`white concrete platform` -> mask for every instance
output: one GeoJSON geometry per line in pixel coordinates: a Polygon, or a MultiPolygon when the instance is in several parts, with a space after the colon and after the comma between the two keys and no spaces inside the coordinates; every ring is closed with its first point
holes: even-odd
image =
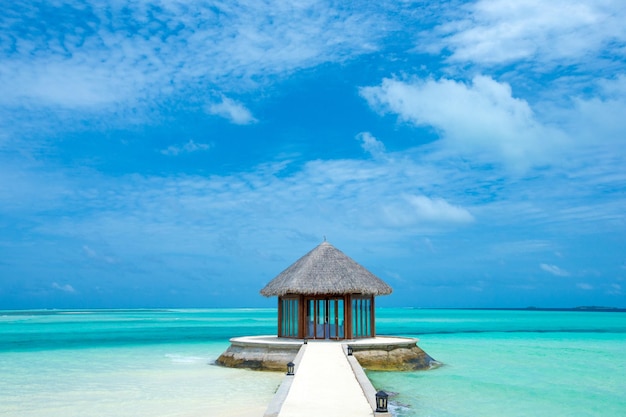
{"type": "MultiPolygon", "coordinates": [[[[402,371],[431,369],[441,364],[424,352],[417,344],[419,340],[415,338],[380,336],[376,337],[350,340],[331,340],[311,339],[308,343],[326,343],[347,346],[351,346],[361,365],[370,370],[395,370],[402,371]]],[[[227,350],[216,360],[216,364],[229,367],[253,369],[258,370],[283,371],[287,363],[294,360],[300,349],[305,344],[303,339],[280,338],[276,336],[244,336],[230,339],[231,344],[227,350]]]]}
{"type": "Polygon", "coordinates": [[[294,378],[277,417],[370,417],[374,415],[372,408],[361,387],[345,354],[341,343],[322,341],[309,341],[297,367],[295,375],[285,378],[294,378]]]}
{"type": "MultiPolygon", "coordinates": [[[[332,340],[314,339],[309,339],[308,343],[319,343],[346,344],[356,346],[400,345],[414,344],[420,341],[416,338],[384,336],[378,336],[373,338],[349,339],[332,340]]],[[[303,344],[304,340],[300,339],[280,338],[273,335],[262,335],[260,336],[247,336],[231,338],[230,340],[231,344],[252,345],[267,345],[288,347],[293,346],[299,346],[303,344]]]]}

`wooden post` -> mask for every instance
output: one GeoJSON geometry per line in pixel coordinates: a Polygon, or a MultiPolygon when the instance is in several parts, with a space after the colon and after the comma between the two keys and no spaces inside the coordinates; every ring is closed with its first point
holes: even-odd
{"type": "Polygon", "coordinates": [[[298,303],[298,338],[303,339],[306,337],[306,322],[305,313],[306,309],[304,296],[299,294],[298,303]]]}

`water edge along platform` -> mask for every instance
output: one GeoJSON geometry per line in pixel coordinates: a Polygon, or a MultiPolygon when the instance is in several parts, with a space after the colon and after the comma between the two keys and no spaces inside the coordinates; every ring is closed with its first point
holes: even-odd
{"type": "Polygon", "coordinates": [[[390,415],[386,413],[376,413],[375,390],[365,373],[363,367],[372,370],[421,370],[430,369],[442,365],[417,346],[418,339],[398,337],[379,337],[350,340],[311,340],[284,338],[273,336],[249,336],[232,338],[228,349],[216,360],[216,364],[229,367],[286,372],[288,362],[295,362],[295,375],[285,377],[263,417],[352,416],[350,417],[390,415]],[[352,356],[347,355],[348,345],[353,352],[352,356]]]}
{"type": "MultiPolygon", "coordinates": [[[[430,369],[442,365],[417,346],[418,339],[412,338],[379,336],[372,338],[333,341],[329,340],[320,342],[342,345],[348,345],[352,347],[354,354],[361,366],[370,370],[402,371],[430,369]]],[[[282,338],[275,336],[248,336],[230,339],[230,347],[217,359],[216,364],[229,367],[274,371],[285,371],[287,363],[294,360],[304,342],[303,339],[282,338]]],[[[313,339],[308,343],[314,343],[313,339]]]]}

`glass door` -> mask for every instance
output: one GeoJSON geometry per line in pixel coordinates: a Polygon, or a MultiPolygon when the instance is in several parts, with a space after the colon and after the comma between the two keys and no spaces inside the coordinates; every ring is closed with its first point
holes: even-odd
{"type": "Polygon", "coordinates": [[[306,315],[305,320],[306,324],[305,333],[305,337],[313,339],[315,338],[316,330],[316,315],[315,310],[316,312],[315,300],[311,299],[306,299],[305,301],[306,311],[306,315]]]}
{"type": "Polygon", "coordinates": [[[326,300],[317,300],[316,323],[316,333],[315,338],[320,339],[324,339],[328,337],[327,310],[327,305],[326,300]]]}
{"type": "Polygon", "coordinates": [[[334,339],[341,339],[345,338],[344,319],[344,302],[343,298],[332,298],[327,300],[328,308],[328,320],[329,332],[328,337],[334,339]]]}
{"type": "Polygon", "coordinates": [[[345,338],[344,298],[324,298],[322,299],[308,299],[305,301],[306,305],[306,337],[316,339],[341,339],[345,338]]]}

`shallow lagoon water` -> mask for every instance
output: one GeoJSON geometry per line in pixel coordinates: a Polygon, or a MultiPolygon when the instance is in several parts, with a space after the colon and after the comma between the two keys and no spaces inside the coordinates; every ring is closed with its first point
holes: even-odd
{"type": "MultiPolygon", "coordinates": [[[[170,416],[191,417],[207,415],[241,417],[261,416],[282,378],[283,374],[222,368],[211,364],[228,345],[228,338],[235,336],[275,333],[276,310],[272,309],[224,309],[218,310],[34,311],[0,312],[0,416],[170,416]]],[[[392,398],[392,410],[397,417],[502,416],[625,416],[626,407],[626,313],[389,309],[378,309],[377,329],[379,334],[412,336],[420,338],[420,346],[445,365],[439,369],[423,372],[368,372],[376,388],[396,393],[392,398]]]]}
{"type": "Polygon", "coordinates": [[[231,334],[250,334],[263,328],[267,334],[276,314],[270,310],[218,310],[118,311],[58,311],[3,312],[0,323],[0,416],[31,417],[117,416],[122,417],[156,416],[181,417],[213,416],[245,417],[262,415],[283,376],[278,373],[265,373],[214,366],[213,361],[229,346],[228,339],[231,334]]]}
{"type": "Polygon", "coordinates": [[[626,317],[625,313],[515,311],[447,310],[382,310],[380,327],[388,326],[420,338],[419,346],[446,365],[433,371],[401,373],[369,372],[374,385],[398,393],[393,398],[396,415],[402,417],[443,416],[511,416],[626,416],[626,317]],[[422,335],[409,332],[414,326],[423,330],[422,335]]]}
{"type": "Polygon", "coordinates": [[[260,374],[250,371],[226,369],[209,365],[226,345],[222,344],[209,348],[205,345],[163,345],[126,348],[118,347],[98,349],[60,350],[22,353],[12,352],[3,354],[0,363],[2,378],[0,385],[0,415],[25,417],[118,416],[238,416],[261,415],[273,393],[273,387],[278,385],[282,376],[270,373],[260,374]]]}

